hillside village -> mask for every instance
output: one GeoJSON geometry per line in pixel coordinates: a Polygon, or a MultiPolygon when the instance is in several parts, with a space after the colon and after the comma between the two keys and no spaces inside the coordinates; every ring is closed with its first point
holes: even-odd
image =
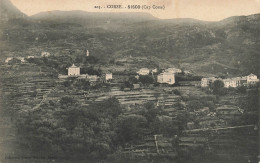
{"type": "MultiPolygon", "coordinates": [[[[171,85],[175,84],[175,75],[178,74],[190,74],[190,72],[182,70],[178,68],[172,68],[162,69],[158,70],[157,68],[152,69],[146,68],[140,68],[136,73],[135,77],[138,81],[140,75],[141,76],[147,76],[152,75],[155,79],[156,82],[162,84],[167,84],[171,85]],[[153,76],[157,76],[157,78],[155,77],[153,76]]],[[[255,75],[251,73],[250,75],[241,77],[224,78],[212,77],[202,77],[200,84],[201,87],[209,87],[213,82],[218,80],[223,82],[225,88],[230,88],[230,87],[234,88],[242,86],[256,86],[259,81],[259,80],[256,75],[255,75]]],[[[102,76],[95,75],[83,74],[81,72],[80,67],[77,66],[76,67],[74,63],[73,65],[67,68],[68,72],[67,75],[58,74],[58,78],[60,79],[64,79],[70,77],[74,77],[80,79],[85,79],[90,81],[91,82],[96,82],[100,81],[107,82],[112,80],[114,76],[110,72],[102,74],[102,76]]],[[[13,62],[15,60],[21,63],[25,63],[27,58],[28,59],[35,58],[34,56],[27,56],[26,58],[24,57],[9,57],[5,59],[5,63],[8,64],[9,62],[13,62]]],[[[40,57],[48,57],[52,55],[48,52],[42,52],[40,57]]],[[[86,56],[89,57],[89,52],[87,49],[86,54],[86,56]]]]}
{"type": "Polygon", "coordinates": [[[215,83],[213,82],[217,80],[223,81],[225,89],[230,87],[235,88],[241,86],[251,86],[256,85],[259,81],[259,80],[256,75],[252,74],[250,74],[250,75],[242,77],[236,77],[224,79],[220,78],[212,77],[206,78],[202,78],[201,83],[201,87],[209,87],[211,83],[215,83]]]}
{"type": "Polygon", "coordinates": [[[15,7],[10,0],[0,0],[0,138],[0,162],[54,162],[58,163],[81,162],[119,163],[123,162],[162,163],[240,163],[259,162],[259,79],[260,75],[259,52],[260,14],[230,17],[219,21],[209,22],[192,19],[159,19],[147,13],[105,13],[77,11],[51,11],[28,16],[15,7]]]}
{"type": "MultiPolygon", "coordinates": [[[[144,63],[149,63],[149,59],[143,57],[141,58],[131,56],[127,59],[121,58],[115,61],[108,63],[101,63],[87,50],[81,57],[78,62],[68,56],[54,56],[48,52],[42,52],[40,56],[16,57],[6,58],[5,63],[1,67],[3,73],[2,78],[2,90],[4,97],[5,107],[11,109],[13,114],[22,115],[30,114],[44,111],[44,108],[51,104],[56,105],[62,101],[71,101],[76,100],[79,105],[85,109],[94,105],[102,105],[113,98],[118,101],[123,110],[121,117],[130,118],[135,118],[139,121],[148,114],[153,117],[152,119],[146,118],[148,122],[148,128],[139,128],[140,135],[132,136],[132,140],[125,144],[121,152],[121,158],[140,159],[166,157],[183,159],[181,155],[185,157],[190,154],[195,154],[198,149],[202,150],[203,157],[216,152],[216,157],[231,158],[236,152],[248,152],[242,159],[247,160],[253,160],[254,149],[258,147],[254,145],[257,135],[255,123],[257,109],[249,108],[238,101],[245,101],[254,90],[259,82],[256,75],[251,74],[247,76],[227,78],[223,79],[219,77],[206,77],[198,76],[180,68],[174,66],[161,68],[157,65],[143,65],[139,68],[138,62],[134,62],[134,60],[139,60],[144,63]],[[251,141],[233,149],[232,148],[235,143],[244,143],[239,140],[248,136],[245,132],[245,135],[237,135],[237,137],[229,137],[235,133],[250,130],[251,141]],[[125,67],[130,64],[137,69],[125,70],[118,71],[121,67],[125,67]],[[221,152],[221,149],[227,146],[227,142],[229,146],[228,151],[232,153],[221,152]],[[62,58],[63,65],[57,66],[56,62],[62,58]],[[147,113],[142,113],[144,107],[147,113]]],[[[74,105],[74,102],[61,107],[74,105]]],[[[248,102],[248,105],[254,105],[248,102]]]]}

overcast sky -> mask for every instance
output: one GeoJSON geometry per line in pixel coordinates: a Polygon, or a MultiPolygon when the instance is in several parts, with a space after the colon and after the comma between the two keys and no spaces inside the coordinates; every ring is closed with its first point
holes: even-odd
{"type": "Polygon", "coordinates": [[[201,20],[212,21],[217,21],[232,16],[248,15],[253,14],[260,13],[260,0],[11,0],[14,5],[23,12],[29,16],[37,13],[45,11],[60,10],[82,10],[92,12],[119,12],[117,11],[126,12],[146,12],[150,13],[156,17],[165,19],[174,18],[192,18],[201,20]],[[140,10],[129,10],[124,8],[119,10],[113,9],[104,9],[99,10],[94,8],[95,5],[100,5],[103,7],[107,5],[123,5],[123,7],[127,7],[127,5],[135,4],[146,5],[165,5],[165,10],[148,10],[144,11],[140,10]]]}

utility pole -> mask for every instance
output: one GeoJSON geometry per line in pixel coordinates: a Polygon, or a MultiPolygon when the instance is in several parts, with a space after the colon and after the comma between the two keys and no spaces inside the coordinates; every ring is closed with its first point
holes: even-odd
{"type": "Polygon", "coordinates": [[[159,154],[158,144],[157,139],[157,135],[154,135],[155,142],[157,153],[159,154]]]}

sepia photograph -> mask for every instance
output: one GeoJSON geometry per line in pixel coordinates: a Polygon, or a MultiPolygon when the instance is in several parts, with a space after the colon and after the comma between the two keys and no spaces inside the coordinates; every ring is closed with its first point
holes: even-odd
{"type": "Polygon", "coordinates": [[[260,163],[260,112],[260,0],[87,0],[0,0],[0,163],[260,163]]]}

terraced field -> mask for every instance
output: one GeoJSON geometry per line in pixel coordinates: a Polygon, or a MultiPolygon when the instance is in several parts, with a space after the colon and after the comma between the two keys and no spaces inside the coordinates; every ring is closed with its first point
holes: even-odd
{"type": "Polygon", "coordinates": [[[188,151],[202,149],[200,158],[204,155],[205,158],[208,154],[212,154],[216,157],[225,160],[225,162],[233,162],[237,160],[236,162],[257,162],[258,146],[258,131],[252,126],[248,126],[230,129],[197,131],[185,133],[180,137],[179,142],[180,149],[188,151]]]}
{"type": "Polygon", "coordinates": [[[3,96],[4,106],[8,108],[12,108],[11,111],[17,110],[17,111],[21,109],[22,108],[24,112],[25,108],[29,109],[40,103],[44,98],[44,94],[45,95],[49,93],[54,89],[55,85],[55,79],[52,75],[47,73],[48,72],[39,72],[36,66],[31,65],[27,65],[27,67],[20,67],[17,71],[21,72],[19,73],[14,71],[10,72],[6,71],[10,74],[5,74],[3,77],[5,78],[2,80],[3,88],[3,96]]]}
{"type": "MultiPolygon", "coordinates": [[[[56,101],[65,96],[75,97],[82,105],[87,106],[92,103],[99,103],[111,97],[117,98],[122,105],[130,105],[143,104],[150,101],[157,103],[157,106],[163,106],[164,111],[168,113],[168,117],[172,122],[177,115],[186,112],[186,109],[178,110],[172,106],[177,102],[181,102],[185,107],[185,102],[181,101],[181,97],[172,93],[176,89],[181,93],[183,97],[190,97],[203,98],[209,96],[197,87],[191,86],[187,86],[171,87],[163,86],[148,88],[141,88],[137,90],[123,91],[120,88],[120,83],[111,83],[109,92],[101,89],[94,89],[86,91],[79,91],[76,89],[68,89],[61,85],[59,79],[54,75],[52,70],[42,70],[35,65],[24,64],[19,66],[1,65],[1,71],[3,72],[1,80],[1,100],[6,112],[0,113],[0,157],[2,160],[6,158],[26,157],[25,150],[19,148],[19,141],[16,140],[16,129],[10,116],[6,116],[6,113],[11,115],[20,110],[27,111],[39,108],[40,105],[46,101],[51,100],[56,101]]],[[[184,151],[201,151],[201,155],[197,155],[198,158],[207,157],[212,154],[216,157],[224,158],[229,161],[234,157],[239,157],[241,162],[256,160],[258,139],[256,130],[253,128],[237,129],[207,132],[203,131],[186,133],[179,135],[179,141],[178,146],[173,146],[171,137],[158,136],[156,141],[151,134],[141,143],[125,149],[123,154],[142,158],[163,155],[174,157],[178,154],[177,150],[184,151]]],[[[207,116],[203,119],[208,122],[211,121],[221,121],[218,116],[214,117],[207,116]]],[[[236,103],[236,97],[230,97],[231,104],[236,103]]],[[[225,126],[224,121],[222,126],[225,126]]]]}
{"type": "Polygon", "coordinates": [[[134,145],[130,147],[124,149],[123,154],[131,158],[131,159],[142,158],[147,158],[160,155],[161,156],[166,156],[174,158],[177,154],[177,150],[174,149],[177,147],[173,147],[172,142],[171,144],[172,138],[167,138],[162,136],[164,135],[150,135],[150,136],[146,138],[142,144],[134,145]]]}

